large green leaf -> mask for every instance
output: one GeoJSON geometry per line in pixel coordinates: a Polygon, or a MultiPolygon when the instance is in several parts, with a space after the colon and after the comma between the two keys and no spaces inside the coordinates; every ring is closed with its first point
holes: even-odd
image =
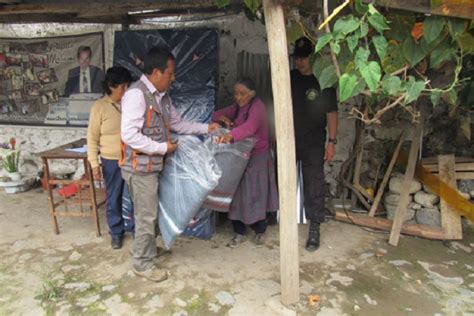
{"type": "Polygon", "coordinates": [[[223,8],[230,4],[230,0],[216,0],[216,1],[218,8],[223,8]]]}
{"type": "Polygon", "coordinates": [[[355,35],[351,35],[346,38],[347,44],[350,51],[353,52],[355,48],[358,44],[359,38],[355,35]]]}
{"type": "Polygon", "coordinates": [[[390,29],[390,28],[387,24],[385,19],[381,14],[377,13],[372,15],[368,18],[369,25],[370,24],[375,30],[381,34],[383,34],[384,31],[390,29]]]}
{"type": "Polygon", "coordinates": [[[337,55],[339,55],[341,48],[339,43],[335,42],[330,42],[330,46],[332,51],[337,55]]]}
{"type": "Polygon", "coordinates": [[[457,104],[457,98],[458,100],[457,92],[453,89],[452,89],[445,93],[445,97],[448,103],[453,106],[457,104]]]}
{"type": "Polygon", "coordinates": [[[455,52],[455,50],[447,43],[443,43],[437,47],[431,52],[430,57],[430,68],[435,69],[437,69],[443,62],[448,61],[453,59],[455,52]]]}
{"type": "Polygon", "coordinates": [[[258,9],[261,5],[262,4],[261,0],[244,0],[244,2],[249,10],[254,14],[255,14],[258,9]]]}
{"type": "Polygon", "coordinates": [[[403,56],[402,47],[401,45],[394,41],[390,41],[388,45],[387,52],[385,57],[381,63],[385,73],[392,73],[400,69],[406,65],[406,62],[403,56]]]}
{"type": "Polygon", "coordinates": [[[380,59],[381,60],[383,60],[385,57],[388,45],[388,43],[385,38],[384,36],[378,35],[372,38],[375,48],[380,59]]]}
{"type": "Polygon", "coordinates": [[[405,103],[407,104],[417,99],[419,99],[418,98],[425,87],[425,82],[421,81],[415,81],[417,82],[413,82],[407,86],[407,95],[405,99],[405,103]]]}
{"type": "Polygon", "coordinates": [[[312,70],[315,77],[319,80],[320,80],[323,70],[329,66],[332,65],[332,62],[328,59],[321,56],[318,56],[314,61],[312,65],[312,70]]]}
{"type": "Polygon", "coordinates": [[[315,48],[315,52],[318,52],[328,44],[332,38],[332,34],[330,33],[325,33],[324,35],[319,38],[316,44],[315,48]]]}
{"type": "Polygon", "coordinates": [[[382,89],[388,94],[392,96],[394,96],[398,94],[398,93],[401,89],[401,80],[399,77],[390,75],[385,75],[382,81],[382,89]]]}
{"type": "Polygon", "coordinates": [[[457,18],[449,18],[448,21],[448,26],[450,34],[453,38],[456,38],[464,32],[466,24],[466,20],[461,19],[457,18]]]}
{"type": "Polygon", "coordinates": [[[368,10],[368,5],[365,4],[361,1],[363,0],[356,0],[355,3],[355,8],[357,13],[361,14],[365,14],[368,10]]]}
{"type": "Polygon", "coordinates": [[[362,21],[360,25],[360,37],[364,37],[367,36],[369,28],[367,23],[364,21],[362,21]]]}
{"type": "Polygon", "coordinates": [[[433,107],[436,107],[439,103],[441,95],[441,93],[436,91],[430,94],[430,97],[433,107]]]}
{"type": "Polygon", "coordinates": [[[388,39],[394,39],[399,42],[403,42],[407,37],[411,36],[411,31],[415,23],[415,18],[414,14],[404,14],[397,12],[397,14],[390,16],[390,31],[385,34],[388,39]]]}
{"type": "Polygon", "coordinates": [[[412,67],[419,63],[427,54],[427,50],[425,42],[421,41],[419,42],[421,43],[416,43],[412,37],[407,37],[409,38],[406,38],[403,44],[403,55],[412,67]]]}
{"type": "Polygon", "coordinates": [[[331,65],[327,67],[321,72],[321,76],[318,79],[320,86],[321,90],[323,90],[326,88],[332,87],[338,80],[338,76],[337,78],[335,67],[334,65],[331,65]]]}
{"type": "Polygon", "coordinates": [[[361,68],[363,66],[367,64],[368,58],[371,52],[363,47],[359,47],[356,53],[355,58],[354,60],[357,68],[361,68]]]}
{"type": "Polygon", "coordinates": [[[367,64],[359,68],[359,70],[361,74],[368,86],[371,91],[375,91],[377,87],[377,85],[381,77],[381,69],[378,63],[373,61],[372,61],[367,64]]]}
{"type": "Polygon", "coordinates": [[[339,79],[339,98],[340,102],[344,102],[345,101],[351,97],[356,86],[356,84],[358,79],[356,75],[344,73],[339,79]]]}
{"type": "Polygon", "coordinates": [[[439,17],[435,16],[429,16],[431,17],[427,17],[423,23],[423,36],[428,44],[429,43],[430,43],[439,37],[445,25],[445,21],[444,18],[439,17]]]}
{"type": "Polygon", "coordinates": [[[286,27],[286,31],[287,41],[290,42],[297,42],[295,41],[304,35],[303,31],[300,25],[294,21],[290,20],[290,22],[286,27]]]}
{"type": "Polygon", "coordinates": [[[334,26],[333,32],[336,33],[348,34],[355,31],[355,30],[359,28],[360,23],[358,18],[351,15],[348,15],[337,20],[334,26]]]}
{"type": "Polygon", "coordinates": [[[379,14],[378,10],[375,8],[373,4],[369,4],[368,7],[368,11],[371,15],[375,14],[379,14]]]}
{"type": "Polygon", "coordinates": [[[466,32],[461,34],[457,37],[457,41],[459,45],[465,53],[474,53],[474,38],[471,34],[466,32]]]}

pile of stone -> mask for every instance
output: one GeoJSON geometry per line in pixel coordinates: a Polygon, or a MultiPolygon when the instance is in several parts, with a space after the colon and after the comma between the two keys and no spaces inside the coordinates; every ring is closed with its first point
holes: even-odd
{"type": "MultiPolygon", "coordinates": [[[[411,224],[420,224],[441,227],[440,202],[439,197],[431,192],[428,187],[424,186],[418,180],[412,180],[409,185],[409,203],[405,215],[404,222],[411,224]]],[[[384,205],[387,212],[387,218],[393,220],[395,215],[403,185],[404,176],[400,174],[396,174],[389,180],[389,191],[384,196],[384,205]]],[[[463,183],[458,183],[459,192],[465,199],[474,199],[474,191],[470,190],[470,185],[459,185],[463,183]]]]}

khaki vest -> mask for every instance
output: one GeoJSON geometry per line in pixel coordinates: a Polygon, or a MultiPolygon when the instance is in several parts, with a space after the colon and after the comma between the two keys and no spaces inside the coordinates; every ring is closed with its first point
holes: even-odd
{"type": "MultiPolygon", "coordinates": [[[[155,97],[141,80],[139,80],[131,85],[130,89],[140,89],[144,94],[146,105],[146,109],[144,113],[144,124],[142,128],[142,134],[157,142],[167,142],[170,131],[170,110],[171,102],[167,93],[161,98],[161,105],[159,107],[155,97]]],[[[121,158],[119,162],[120,167],[124,170],[133,173],[155,173],[161,171],[163,167],[163,160],[164,156],[159,154],[151,155],[139,152],[123,142],[121,144],[121,158]]]]}

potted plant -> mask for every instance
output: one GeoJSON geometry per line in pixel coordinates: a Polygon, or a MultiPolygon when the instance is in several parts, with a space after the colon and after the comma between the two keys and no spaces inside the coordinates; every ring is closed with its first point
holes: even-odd
{"type": "Polygon", "coordinates": [[[3,155],[2,162],[3,168],[6,173],[6,177],[7,175],[13,181],[18,181],[21,179],[21,175],[19,171],[19,165],[20,151],[16,150],[7,150],[7,152],[3,155]]]}

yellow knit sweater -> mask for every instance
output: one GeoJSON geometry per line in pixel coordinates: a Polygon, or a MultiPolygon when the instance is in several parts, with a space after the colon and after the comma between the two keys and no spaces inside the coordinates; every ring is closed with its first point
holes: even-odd
{"type": "Polygon", "coordinates": [[[119,160],[121,156],[121,142],[120,129],[121,121],[120,104],[113,102],[109,96],[105,96],[95,102],[91,109],[87,135],[87,143],[88,159],[93,169],[99,165],[98,156],[112,160],[119,160]]]}

